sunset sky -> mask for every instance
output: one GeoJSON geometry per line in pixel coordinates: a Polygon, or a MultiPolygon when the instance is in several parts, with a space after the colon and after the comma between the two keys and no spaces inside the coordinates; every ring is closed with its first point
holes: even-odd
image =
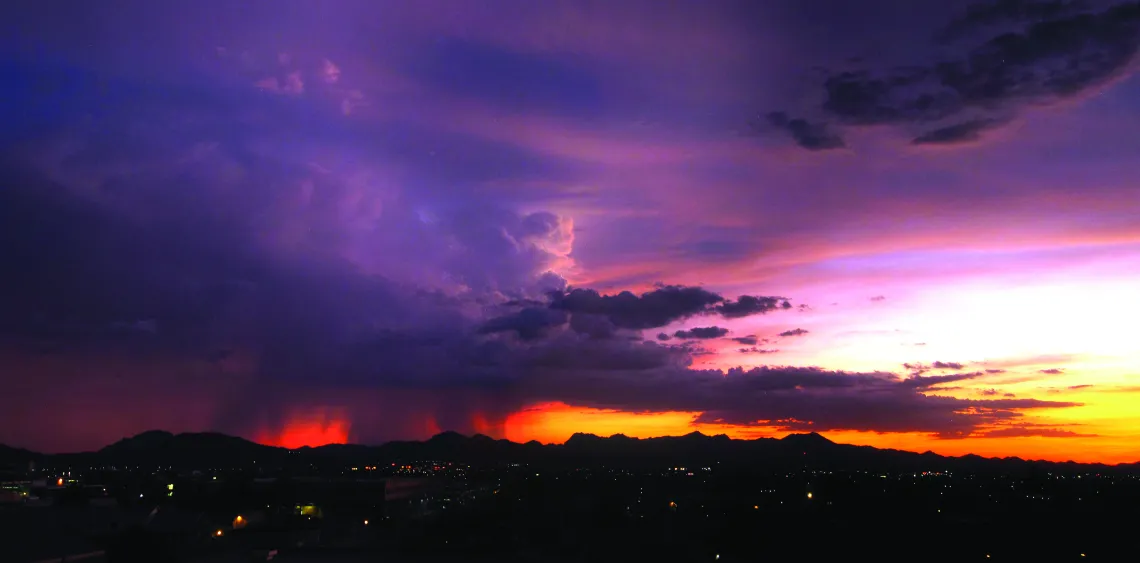
{"type": "Polygon", "coordinates": [[[512,0],[198,0],[8,2],[0,12],[0,443],[51,452],[93,449],[143,430],[220,431],[287,446],[424,438],[443,430],[560,443],[576,431],[646,437],[701,432],[747,438],[817,430],[835,441],[942,453],[1116,462],[1140,460],[1140,83],[1140,2],[1007,0],[994,4],[934,0],[608,1],[512,0]]]}

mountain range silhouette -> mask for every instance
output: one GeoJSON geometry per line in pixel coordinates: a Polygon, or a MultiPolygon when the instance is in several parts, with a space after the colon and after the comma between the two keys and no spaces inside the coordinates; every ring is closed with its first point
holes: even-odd
{"type": "Polygon", "coordinates": [[[16,466],[29,464],[62,466],[147,465],[193,468],[288,465],[301,464],[374,464],[432,460],[486,464],[509,463],[567,466],[599,465],[659,467],[782,468],[803,468],[877,470],[1053,471],[1140,472],[1140,463],[1112,465],[1024,460],[1016,457],[984,458],[973,454],[955,457],[835,443],[818,433],[791,434],[782,438],[733,439],[723,434],[711,436],[695,432],[678,437],[634,438],[619,434],[608,437],[576,432],[563,444],[520,443],[479,434],[468,436],[449,430],[424,441],[394,441],[379,445],[336,444],[289,449],[256,443],[242,438],[214,432],[176,434],[155,430],[128,437],[94,452],[46,454],[0,445],[0,464],[16,466]]]}

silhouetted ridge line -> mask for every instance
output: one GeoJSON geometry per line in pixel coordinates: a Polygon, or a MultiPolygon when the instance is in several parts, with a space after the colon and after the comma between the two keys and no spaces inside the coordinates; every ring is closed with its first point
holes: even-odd
{"type": "Polygon", "coordinates": [[[404,461],[431,460],[466,462],[484,464],[519,463],[573,466],[594,464],[657,467],[707,467],[713,465],[757,469],[807,466],[837,469],[1009,471],[1050,470],[1140,471],[1140,463],[1114,465],[1022,460],[1018,458],[985,458],[971,454],[960,457],[948,457],[929,452],[920,453],[843,444],[838,444],[817,433],[791,434],[781,438],[733,439],[723,434],[709,436],[696,431],[682,436],[636,438],[618,434],[608,437],[576,432],[564,444],[519,443],[479,434],[470,437],[453,431],[443,432],[425,441],[394,441],[379,445],[338,444],[290,449],[256,443],[245,439],[214,432],[172,434],[164,431],[150,431],[118,441],[94,452],[49,455],[0,445],[0,466],[15,467],[31,462],[50,465],[97,466],[105,465],[170,466],[193,468],[318,464],[365,465],[404,461]]]}

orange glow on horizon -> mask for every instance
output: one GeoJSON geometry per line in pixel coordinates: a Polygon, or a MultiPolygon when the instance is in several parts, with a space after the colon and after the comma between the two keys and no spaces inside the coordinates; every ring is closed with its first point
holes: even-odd
{"type": "MultiPolygon", "coordinates": [[[[563,443],[577,432],[608,436],[620,434],[636,438],[684,435],[696,431],[708,435],[725,434],[734,439],[753,439],[763,437],[781,438],[789,432],[766,427],[749,427],[693,423],[694,418],[700,413],[675,412],[655,413],[636,413],[572,406],[561,403],[545,403],[523,409],[508,416],[504,425],[505,438],[515,442],[538,441],[544,443],[563,443]]],[[[932,451],[940,455],[959,456],[973,453],[985,457],[1002,457],[1013,456],[1037,460],[1115,463],[1130,463],[1140,460],[1140,453],[1135,449],[1136,437],[1129,435],[1111,435],[1106,428],[1096,439],[1037,437],[1022,437],[942,439],[923,433],[883,433],[851,431],[826,431],[820,433],[834,442],[918,452],[932,451]]],[[[1084,428],[1082,432],[1102,429],[1084,428]]]]}
{"type": "Polygon", "coordinates": [[[293,449],[305,446],[315,447],[330,444],[344,444],[349,442],[351,422],[346,413],[339,409],[321,409],[305,412],[295,412],[290,415],[279,432],[263,431],[259,433],[255,441],[262,444],[293,449]]]}
{"type": "Polygon", "coordinates": [[[519,443],[534,440],[544,443],[563,443],[575,433],[588,433],[604,436],[619,434],[637,438],[683,435],[696,431],[711,435],[726,434],[734,438],[748,439],[774,435],[769,429],[710,424],[694,424],[693,420],[699,413],[679,412],[639,413],[571,406],[562,403],[544,403],[521,410],[508,416],[504,424],[505,438],[519,443]]]}

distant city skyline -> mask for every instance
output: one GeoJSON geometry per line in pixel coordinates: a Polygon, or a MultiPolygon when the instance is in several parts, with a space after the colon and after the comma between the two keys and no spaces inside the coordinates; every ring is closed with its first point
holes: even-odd
{"type": "Polygon", "coordinates": [[[1,7],[0,76],[7,101],[0,109],[0,255],[8,267],[0,278],[0,443],[48,452],[89,450],[149,429],[222,432],[284,446],[426,438],[443,430],[560,443],[576,432],[644,437],[703,432],[749,438],[815,431],[835,441],[917,451],[1111,463],[1140,461],[1140,351],[1132,328],[1140,314],[1140,158],[1139,3],[1108,0],[1062,6],[1049,2],[751,1],[617,2],[489,0],[231,2],[213,0],[182,6],[136,0],[99,4],[70,1],[1,7]]]}

